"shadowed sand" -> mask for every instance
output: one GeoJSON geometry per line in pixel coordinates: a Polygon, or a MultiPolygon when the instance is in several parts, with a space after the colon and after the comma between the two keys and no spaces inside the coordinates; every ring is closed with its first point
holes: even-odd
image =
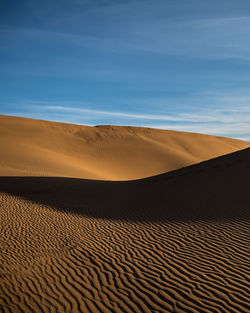
{"type": "MultiPolygon", "coordinates": [[[[223,138],[174,132],[159,131],[164,143],[159,150],[154,150],[155,144],[147,146],[149,137],[159,138],[157,130],[133,129],[132,135],[128,136],[129,128],[110,127],[87,128],[80,126],[4,117],[0,121],[2,149],[1,154],[0,199],[0,312],[144,312],[213,313],[250,312],[250,152],[249,143],[223,138]],[[164,159],[164,154],[166,158],[163,168],[176,170],[151,177],[129,181],[110,181],[85,179],[104,168],[98,178],[125,180],[126,176],[138,178],[152,171],[157,162],[164,159]],[[213,154],[225,154],[227,149],[229,154],[182,168],[176,169],[183,162],[189,164],[213,154]],[[148,150],[151,157],[139,166],[141,160],[131,161],[128,156],[142,157],[148,150]],[[86,142],[76,139],[76,129],[82,129],[81,138],[88,134],[92,139],[86,142]],[[95,151],[99,134],[101,138],[100,157],[95,151]],[[118,164],[124,170],[116,175],[118,164]],[[119,148],[118,153],[113,159],[116,144],[119,148]],[[142,153],[136,150],[137,143],[143,149],[142,153]],[[128,148],[133,146],[137,153],[133,154],[128,148]],[[87,174],[86,169],[91,163],[93,167],[87,174]],[[152,167],[141,170],[152,161],[152,167]],[[208,145],[199,155],[199,148],[208,145]],[[71,146],[69,138],[78,143],[71,146]],[[109,161],[101,164],[102,157],[109,161]],[[82,154],[77,155],[76,146],[82,154]],[[129,172],[129,166],[133,166],[133,171],[129,172]],[[69,164],[74,161],[75,169],[69,164]],[[119,140],[126,142],[119,146],[119,140]],[[243,150],[230,153],[238,148],[243,150]],[[63,157],[67,154],[67,163],[63,157]],[[115,164],[111,171],[113,160],[115,164]]],[[[160,166],[155,173],[160,173],[160,166]]]]}
{"type": "Polygon", "coordinates": [[[68,212],[80,213],[86,216],[98,218],[125,220],[157,221],[206,219],[221,219],[242,218],[241,214],[245,213],[245,209],[241,210],[250,200],[249,196],[250,186],[250,148],[243,150],[171,172],[139,180],[129,181],[97,181],[71,178],[49,177],[0,177],[0,190],[6,193],[13,194],[38,204],[42,204],[68,212]]]}
{"type": "Polygon", "coordinates": [[[135,127],[104,126],[92,127],[35,120],[25,118],[4,116],[0,116],[0,176],[55,176],[72,177],[103,180],[129,180],[147,177],[163,173],[239,150],[250,147],[248,142],[227,138],[199,134],[135,127]]]}

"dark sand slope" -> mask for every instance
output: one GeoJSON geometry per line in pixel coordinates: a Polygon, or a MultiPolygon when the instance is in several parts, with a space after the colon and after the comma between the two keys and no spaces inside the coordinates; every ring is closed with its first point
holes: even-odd
{"type": "Polygon", "coordinates": [[[65,178],[27,177],[0,177],[1,205],[1,263],[0,303],[2,312],[190,312],[250,312],[250,148],[171,172],[146,179],[127,182],[107,182],[65,178]]]}
{"type": "Polygon", "coordinates": [[[190,133],[135,127],[103,126],[92,127],[35,120],[25,118],[4,116],[0,116],[0,176],[56,176],[111,180],[126,180],[147,177],[173,170],[249,147],[250,143],[234,139],[190,133]]]}

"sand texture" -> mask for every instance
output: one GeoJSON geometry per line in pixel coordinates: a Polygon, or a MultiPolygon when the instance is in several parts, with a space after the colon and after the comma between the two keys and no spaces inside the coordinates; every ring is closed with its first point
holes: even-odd
{"type": "Polygon", "coordinates": [[[250,147],[250,143],[234,139],[190,133],[133,127],[105,126],[92,127],[35,120],[17,117],[0,116],[0,175],[10,176],[56,176],[108,180],[129,180],[147,177],[170,171],[242,149],[250,147]]]}
{"type": "MultiPolygon", "coordinates": [[[[6,144],[6,156],[10,157],[9,174],[0,176],[0,312],[38,313],[43,312],[164,312],[193,313],[250,312],[250,147],[203,162],[151,177],[128,181],[107,181],[73,177],[46,176],[48,167],[43,172],[40,163],[36,170],[36,162],[43,159],[38,157],[31,165],[33,173],[45,175],[30,177],[23,167],[25,158],[43,145],[42,139],[36,143],[34,138],[34,151],[29,143],[24,155],[21,147],[12,146],[15,152],[20,150],[20,162],[15,170],[12,164],[10,145],[6,144]]],[[[202,145],[200,141],[212,142],[236,149],[237,141],[207,136],[197,135],[200,143],[192,142],[196,135],[183,133],[193,148],[202,145]]],[[[72,128],[72,136],[65,130],[58,145],[63,144],[65,135],[75,137],[75,129],[80,126],[55,124],[55,131],[50,123],[38,121],[38,128],[58,135],[63,128],[72,128]]],[[[160,132],[160,136],[172,136],[172,144],[181,134],[173,132],[160,132]]],[[[103,128],[109,134],[120,129],[128,136],[129,128],[103,128]]],[[[184,152],[184,138],[173,155],[182,157],[180,151],[184,152]]],[[[26,134],[17,132],[17,143],[21,144],[26,134]]],[[[27,119],[27,135],[29,128],[34,129],[35,121],[27,119]]],[[[101,133],[101,128],[86,128],[89,134],[96,131],[101,133]]],[[[10,130],[1,140],[14,136],[10,130]]],[[[51,143],[51,148],[43,148],[50,154],[55,147],[51,143]]],[[[143,129],[135,130],[140,134],[130,135],[140,138],[143,129]]],[[[8,163],[8,158],[2,158],[3,166],[8,163]]],[[[46,166],[51,166],[57,159],[49,161],[46,166]]],[[[15,119],[20,122],[23,130],[24,119],[15,119]]],[[[122,152],[123,158],[128,152],[125,148],[122,152]]],[[[152,129],[153,136],[157,136],[157,131],[152,129]]],[[[196,150],[193,154],[188,150],[188,155],[197,155],[196,150]]],[[[69,147],[69,154],[76,151],[69,147]]],[[[239,146],[248,144],[238,141],[239,146]]],[[[112,159],[106,150],[106,157],[112,159]]],[[[108,178],[116,176],[115,171],[108,178]]],[[[54,143],[54,138],[47,137],[54,143]]],[[[107,134],[105,146],[109,139],[107,134]]],[[[67,167],[66,172],[73,170],[67,167]]],[[[110,145],[114,145],[112,137],[110,145]]]]}

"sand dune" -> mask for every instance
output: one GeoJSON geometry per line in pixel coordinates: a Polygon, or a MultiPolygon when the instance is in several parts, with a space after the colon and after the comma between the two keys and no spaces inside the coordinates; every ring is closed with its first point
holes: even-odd
{"type": "Polygon", "coordinates": [[[146,179],[126,182],[110,182],[54,177],[1,177],[1,224],[0,305],[3,312],[183,312],[250,312],[250,306],[250,248],[250,209],[250,148],[178,170],[146,179]]]}
{"type": "Polygon", "coordinates": [[[125,180],[142,178],[170,171],[242,149],[250,146],[248,142],[226,138],[190,133],[134,127],[104,126],[91,127],[35,120],[25,118],[2,116],[0,118],[0,175],[25,176],[58,176],[110,180],[125,180]]]}
{"type": "Polygon", "coordinates": [[[7,117],[0,117],[1,154],[0,199],[0,312],[19,312],[23,313],[46,312],[144,312],[213,313],[250,312],[250,148],[248,143],[219,137],[127,127],[88,127],[7,117]],[[160,175],[129,181],[106,181],[97,179],[112,179],[139,178],[154,172],[160,175]],[[178,167],[242,148],[242,150],[178,169],[178,167]],[[166,173],[161,172],[164,167],[166,173]]]}

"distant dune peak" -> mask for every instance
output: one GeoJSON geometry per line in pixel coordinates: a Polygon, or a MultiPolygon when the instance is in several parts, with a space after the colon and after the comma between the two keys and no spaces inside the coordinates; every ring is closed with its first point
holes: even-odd
{"type": "Polygon", "coordinates": [[[193,133],[127,126],[99,125],[93,127],[8,116],[0,115],[0,143],[2,148],[0,152],[0,175],[23,176],[59,176],[106,180],[132,180],[152,176],[180,168],[219,156],[249,147],[250,143],[234,139],[193,133]]]}

